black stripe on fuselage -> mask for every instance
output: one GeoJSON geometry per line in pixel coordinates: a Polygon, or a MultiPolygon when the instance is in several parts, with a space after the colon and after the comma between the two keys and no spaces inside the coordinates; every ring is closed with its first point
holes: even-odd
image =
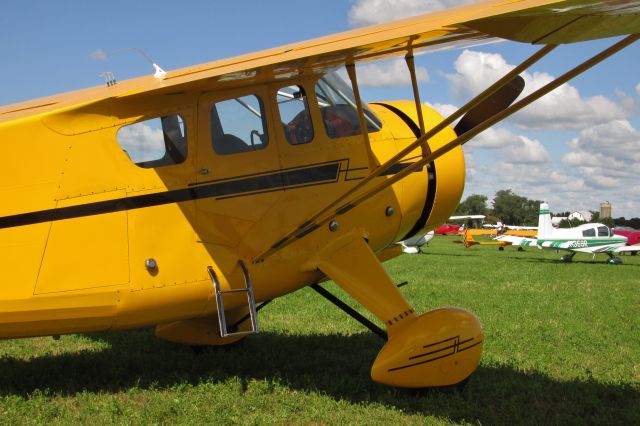
{"type": "MultiPolygon", "coordinates": [[[[338,182],[341,173],[349,171],[347,158],[330,163],[322,163],[303,167],[236,177],[229,179],[190,184],[186,188],[151,194],[140,195],[117,199],[25,213],[8,216],[0,217],[0,229],[96,215],[182,202],[208,198],[223,199],[242,196],[260,194],[274,191],[299,188],[338,182]],[[342,170],[342,164],[347,164],[347,170],[342,170]]],[[[384,174],[395,174],[412,163],[401,163],[396,171],[387,170],[384,174]]]]}
{"type": "Polygon", "coordinates": [[[274,173],[247,176],[232,180],[214,181],[201,184],[193,184],[186,188],[151,194],[141,195],[79,205],[19,214],[10,216],[0,217],[0,228],[6,228],[95,215],[182,202],[208,198],[227,198],[231,196],[246,195],[303,186],[337,182],[340,174],[342,161],[319,165],[297,169],[285,170],[274,173]]]}

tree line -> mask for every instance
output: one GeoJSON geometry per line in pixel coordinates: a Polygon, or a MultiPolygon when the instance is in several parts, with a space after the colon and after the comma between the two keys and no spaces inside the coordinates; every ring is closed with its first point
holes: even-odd
{"type": "MultiPolygon", "coordinates": [[[[493,223],[501,222],[509,225],[530,226],[538,226],[539,207],[542,201],[529,199],[516,194],[510,189],[497,191],[491,203],[491,207],[487,206],[488,197],[484,195],[474,194],[468,197],[458,205],[455,215],[486,215],[486,222],[493,223]]],[[[601,219],[599,212],[591,211],[592,215],[591,222],[600,222],[612,227],[626,226],[638,229],[640,225],[640,218],[633,218],[628,220],[623,217],[614,219],[608,218],[601,219]]],[[[566,219],[560,222],[560,227],[574,227],[587,222],[574,219],[570,221],[566,219]]],[[[564,212],[551,215],[565,217],[571,212],[564,212]]]]}
{"type": "Polygon", "coordinates": [[[526,226],[537,225],[540,202],[540,200],[532,200],[516,194],[510,189],[498,191],[492,201],[492,207],[487,207],[488,196],[476,194],[468,196],[464,201],[460,203],[456,211],[455,215],[486,215],[486,221],[494,223],[500,221],[506,224],[513,225],[521,225],[526,226]]]}

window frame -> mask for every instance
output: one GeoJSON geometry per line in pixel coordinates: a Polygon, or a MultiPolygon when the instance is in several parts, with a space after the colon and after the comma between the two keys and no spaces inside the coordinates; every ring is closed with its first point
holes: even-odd
{"type": "MultiPolygon", "coordinates": [[[[217,97],[210,101],[208,111],[210,133],[209,136],[210,141],[209,145],[214,154],[223,157],[260,151],[266,149],[269,145],[270,133],[268,116],[270,113],[267,107],[267,102],[263,99],[264,95],[260,90],[249,90],[240,94],[232,92],[228,92],[226,96],[217,97]],[[222,152],[216,148],[214,141],[216,137],[214,129],[213,110],[215,105],[223,102],[236,100],[253,95],[258,101],[260,109],[260,119],[264,133],[262,137],[266,136],[266,142],[261,139],[262,143],[256,149],[244,149],[232,152],[222,152]]],[[[216,109],[216,114],[220,130],[224,132],[223,124],[220,118],[220,114],[216,109]]],[[[235,137],[245,144],[245,141],[236,135],[222,133],[222,135],[230,135],[235,137]]],[[[251,110],[245,106],[249,112],[251,110]]],[[[252,145],[246,145],[248,148],[252,145]]]]}
{"type": "Polygon", "coordinates": [[[597,231],[598,238],[599,237],[609,237],[611,236],[611,232],[610,232],[608,227],[603,225],[604,226],[598,226],[597,231]],[[603,230],[604,232],[604,233],[602,232],[603,230]]]}
{"type": "MultiPolygon", "coordinates": [[[[335,104],[338,105],[344,105],[352,108],[357,121],[350,124],[356,124],[358,127],[358,132],[353,134],[341,136],[331,136],[328,125],[319,102],[317,94],[317,87],[325,77],[335,73],[337,77],[349,87],[354,104],[355,104],[355,94],[351,86],[351,82],[342,78],[336,70],[319,75],[313,82],[313,96],[314,104],[318,111],[324,132],[327,138],[334,141],[343,139],[363,136],[363,131],[360,127],[360,123],[356,105],[351,105],[351,103],[344,99],[340,94],[335,92],[335,88],[331,86],[329,82],[325,81],[324,84],[328,86],[333,93],[326,94],[330,96],[336,95],[344,100],[345,104],[335,104]]],[[[382,130],[383,123],[372,110],[368,107],[367,103],[362,100],[365,117],[365,122],[367,134],[377,133],[382,130]],[[371,120],[374,121],[377,128],[371,128],[374,126],[367,121],[367,112],[371,114],[371,120]]]]}
{"type": "Polygon", "coordinates": [[[314,99],[310,99],[309,91],[304,83],[300,81],[289,81],[276,85],[271,97],[275,105],[275,111],[277,111],[277,116],[273,122],[277,125],[281,124],[284,127],[281,129],[282,134],[288,145],[293,146],[300,146],[307,145],[313,142],[317,139],[317,130],[315,115],[312,107],[314,99]],[[281,105],[278,101],[278,96],[281,96],[280,91],[285,88],[291,87],[296,85],[303,92],[305,111],[306,111],[311,128],[311,137],[307,142],[292,143],[284,126],[289,125],[293,120],[285,124],[282,117],[280,106],[281,105]]]}
{"type": "Polygon", "coordinates": [[[154,169],[175,166],[183,164],[189,159],[189,142],[190,138],[188,128],[188,123],[185,113],[174,110],[165,114],[160,113],[152,115],[141,117],[135,121],[127,122],[117,127],[115,134],[116,143],[131,163],[142,169],[154,169]],[[160,120],[162,125],[164,148],[164,152],[163,156],[157,159],[136,162],[131,156],[130,152],[126,150],[118,136],[121,130],[128,127],[145,123],[154,120],[160,120]],[[179,147],[173,141],[169,146],[170,140],[168,140],[169,135],[165,132],[164,127],[163,119],[171,116],[175,116],[179,118],[182,124],[182,136],[184,147],[184,152],[181,152],[179,147]],[[172,159],[173,155],[170,153],[174,147],[177,154],[181,156],[180,161],[167,162],[167,159],[172,159]]]}

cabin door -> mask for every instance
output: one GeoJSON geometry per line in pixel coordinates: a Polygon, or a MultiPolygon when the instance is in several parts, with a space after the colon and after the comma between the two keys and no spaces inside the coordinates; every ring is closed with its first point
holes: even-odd
{"type": "Polygon", "coordinates": [[[204,93],[199,100],[196,182],[192,189],[197,192],[196,211],[196,230],[198,241],[236,247],[242,240],[277,202],[282,193],[282,182],[278,151],[270,116],[268,91],[261,87],[223,92],[204,93]]]}

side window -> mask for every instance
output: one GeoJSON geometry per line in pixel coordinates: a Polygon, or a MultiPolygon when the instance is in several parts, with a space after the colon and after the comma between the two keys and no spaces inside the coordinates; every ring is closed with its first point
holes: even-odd
{"type": "MultiPolygon", "coordinates": [[[[351,86],[340,77],[337,72],[333,72],[326,75],[318,81],[315,88],[317,100],[322,116],[325,129],[328,136],[333,139],[350,136],[359,135],[361,132],[354,94],[351,86]]],[[[364,110],[364,114],[368,132],[375,132],[381,129],[381,123],[377,117],[365,105],[364,110]]]]}
{"type": "Polygon", "coordinates": [[[135,164],[144,168],[153,168],[178,164],[185,161],[187,154],[187,145],[186,132],[183,118],[177,114],[142,121],[121,127],[118,131],[116,137],[120,146],[135,164]]]}
{"type": "Polygon", "coordinates": [[[289,144],[293,145],[310,143],[314,136],[313,127],[309,111],[306,93],[302,87],[295,85],[281,88],[277,93],[276,98],[283,127],[284,133],[289,144]]]}
{"type": "Polygon", "coordinates": [[[582,232],[584,238],[585,237],[595,237],[596,235],[596,233],[595,228],[590,228],[588,229],[587,229],[582,232]]]}
{"type": "Polygon", "coordinates": [[[254,94],[241,97],[217,102],[211,106],[211,129],[212,145],[215,152],[222,155],[232,154],[257,150],[264,148],[268,142],[268,137],[266,129],[266,122],[262,100],[254,94]]]}
{"type": "Polygon", "coordinates": [[[609,231],[608,227],[604,226],[599,226],[598,229],[598,236],[601,237],[609,237],[609,231]]]}

